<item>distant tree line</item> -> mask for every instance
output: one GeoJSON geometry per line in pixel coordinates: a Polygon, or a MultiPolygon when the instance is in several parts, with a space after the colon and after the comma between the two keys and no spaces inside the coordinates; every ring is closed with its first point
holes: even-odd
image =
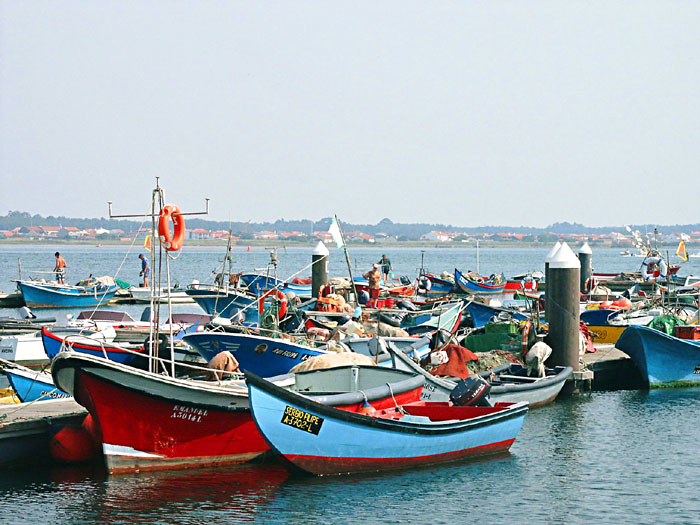
{"type": "MultiPolygon", "coordinates": [[[[627,233],[624,226],[589,227],[578,223],[558,222],[543,228],[520,226],[459,226],[425,223],[394,223],[386,217],[376,224],[361,224],[341,223],[344,232],[357,231],[373,235],[384,234],[404,240],[414,240],[431,231],[454,232],[462,232],[466,234],[489,233],[514,233],[529,236],[538,236],[541,242],[548,233],[559,234],[598,234],[614,232],[627,233]]],[[[252,233],[263,230],[282,232],[299,232],[308,236],[315,231],[323,231],[329,228],[331,221],[330,216],[314,221],[309,219],[297,220],[279,219],[273,222],[214,221],[197,218],[187,218],[188,228],[203,228],[209,230],[229,230],[246,238],[252,238],[252,233]]],[[[141,226],[141,221],[135,221],[101,218],[71,218],[63,216],[48,216],[34,215],[20,211],[9,211],[7,215],[0,217],[0,230],[8,230],[23,226],[73,226],[81,229],[90,228],[121,229],[131,232],[141,226]]],[[[656,226],[661,233],[700,231],[700,224],[664,225],[641,224],[629,226],[642,232],[652,232],[656,226]]]]}

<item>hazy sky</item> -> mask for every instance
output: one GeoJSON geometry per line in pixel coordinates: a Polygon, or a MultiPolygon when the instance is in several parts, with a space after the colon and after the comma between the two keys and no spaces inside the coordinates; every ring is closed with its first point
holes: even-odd
{"type": "Polygon", "coordinates": [[[700,223],[696,200],[700,185],[700,3],[696,1],[384,1],[378,2],[156,1],[0,1],[0,215],[16,209],[44,215],[106,216],[106,200],[114,200],[116,213],[147,211],[155,175],[160,176],[168,200],[189,211],[201,210],[205,197],[211,197],[212,220],[316,219],[337,213],[343,221],[375,223],[386,216],[397,222],[441,222],[456,225],[545,225],[559,221],[577,221],[591,226],[630,223],[700,223]]]}

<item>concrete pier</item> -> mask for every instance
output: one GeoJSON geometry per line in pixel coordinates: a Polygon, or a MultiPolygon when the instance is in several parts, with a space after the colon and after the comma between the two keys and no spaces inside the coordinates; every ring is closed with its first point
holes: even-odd
{"type": "Polygon", "coordinates": [[[32,464],[42,463],[50,460],[49,447],[49,441],[56,431],[68,424],[80,424],[87,414],[86,410],[72,399],[62,399],[20,404],[0,404],[0,468],[15,466],[23,467],[32,464]]]}

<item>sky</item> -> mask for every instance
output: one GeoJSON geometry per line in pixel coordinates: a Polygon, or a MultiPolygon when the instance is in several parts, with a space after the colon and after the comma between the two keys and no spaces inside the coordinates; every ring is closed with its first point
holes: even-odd
{"type": "Polygon", "coordinates": [[[457,226],[506,225],[545,226],[562,220],[593,226],[643,223],[668,225],[700,222],[695,197],[700,189],[700,2],[694,1],[370,1],[351,2],[189,1],[0,1],[0,216],[13,209],[46,216],[107,217],[107,200],[114,201],[114,214],[149,212],[152,188],[158,175],[167,201],[186,211],[202,211],[205,197],[211,198],[210,220],[317,219],[337,214],[343,222],[373,224],[386,217],[396,222],[444,223],[457,226]]]}

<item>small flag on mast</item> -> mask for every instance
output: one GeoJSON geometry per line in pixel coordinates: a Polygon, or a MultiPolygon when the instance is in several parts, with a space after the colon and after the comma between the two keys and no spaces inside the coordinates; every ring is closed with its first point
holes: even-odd
{"type": "Polygon", "coordinates": [[[684,240],[681,240],[678,246],[676,251],[676,255],[682,259],[687,262],[688,261],[688,257],[684,240]]]}
{"type": "Polygon", "coordinates": [[[336,216],[334,216],[328,231],[330,233],[332,240],[336,243],[336,247],[340,248],[344,246],[344,242],[336,216]]]}

